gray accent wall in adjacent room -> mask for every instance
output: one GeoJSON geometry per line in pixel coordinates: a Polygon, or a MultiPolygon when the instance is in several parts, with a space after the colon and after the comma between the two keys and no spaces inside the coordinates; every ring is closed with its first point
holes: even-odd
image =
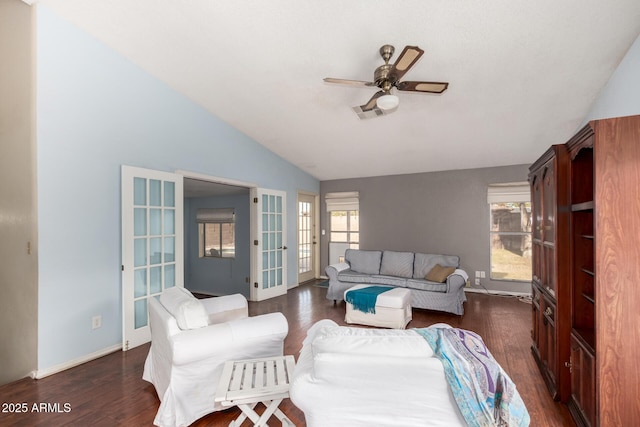
{"type": "Polygon", "coordinates": [[[240,293],[249,299],[249,287],[247,279],[250,275],[250,204],[249,189],[245,195],[193,198],[186,198],[184,203],[185,243],[185,287],[193,292],[217,296],[240,293]],[[216,258],[199,256],[199,242],[198,225],[196,221],[196,214],[198,208],[233,208],[235,212],[235,258],[216,258]]]}
{"type": "Polygon", "coordinates": [[[358,191],[360,198],[360,248],[458,255],[461,259],[461,265],[471,277],[477,269],[486,271],[487,278],[481,280],[483,284],[489,290],[530,293],[530,283],[489,280],[490,264],[489,229],[490,219],[489,206],[487,202],[487,188],[489,184],[522,181],[527,181],[529,164],[509,166],[362,178],[325,181],[321,182],[321,229],[327,231],[320,239],[321,259],[321,269],[323,273],[328,261],[329,224],[324,197],[327,192],[358,191]]]}

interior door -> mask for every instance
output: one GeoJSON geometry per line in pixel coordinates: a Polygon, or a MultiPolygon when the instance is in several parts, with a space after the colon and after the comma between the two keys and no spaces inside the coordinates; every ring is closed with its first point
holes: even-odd
{"type": "Polygon", "coordinates": [[[286,228],[286,193],[282,191],[252,188],[251,193],[252,202],[251,217],[251,231],[252,239],[251,264],[252,271],[250,297],[251,301],[259,301],[282,295],[287,292],[286,228]]]}
{"type": "Polygon", "coordinates": [[[123,327],[123,351],[150,341],[150,332],[148,323],[147,302],[149,298],[156,297],[166,288],[176,286],[183,287],[183,248],[184,244],[183,231],[183,176],[171,173],[137,168],[123,165],[121,170],[122,262],[123,327]]]}
{"type": "Polygon", "coordinates": [[[316,250],[317,246],[316,225],[316,209],[315,196],[310,194],[298,193],[298,218],[297,222],[298,228],[298,284],[316,278],[316,250]]]}

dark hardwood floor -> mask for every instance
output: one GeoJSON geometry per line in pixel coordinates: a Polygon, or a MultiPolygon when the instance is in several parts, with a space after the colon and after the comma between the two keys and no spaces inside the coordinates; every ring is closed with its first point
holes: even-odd
{"type": "MultiPolygon", "coordinates": [[[[0,387],[1,404],[0,426],[151,426],[159,404],[155,389],[141,378],[148,344],[125,352],[117,352],[66,371],[38,380],[26,378],[0,387]],[[16,408],[24,408],[25,412],[16,412],[16,408]]],[[[474,331],[482,336],[493,355],[515,382],[531,416],[531,426],[574,426],[566,406],[552,401],[531,354],[530,348],[531,306],[514,298],[473,293],[468,295],[464,317],[418,309],[413,309],[413,320],[407,327],[424,327],[439,322],[474,331]]],[[[306,283],[290,291],[287,295],[257,303],[250,303],[250,315],[281,311],[289,320],[289,333],[285,342],[285,353],[297,356],[308,328],[319,319],[329,318],[343,325],[345,310],[343,302],[336,305],[325,299],[326,289],[306,283]]],[[[193,426],[225,426],[239,415],[239,410],[235,408],[205,416],[193,426]]],[[[286,398],[280,408],[298,426],[305,426],[303,413],[286,398]]],[[[280,425],[273,416],[270,425],[280,425]]]]}

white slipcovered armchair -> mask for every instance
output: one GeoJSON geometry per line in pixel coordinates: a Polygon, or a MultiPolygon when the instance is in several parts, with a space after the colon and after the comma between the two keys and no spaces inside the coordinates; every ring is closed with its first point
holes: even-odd
{"type": "Polygon", "coordinates": [[[219,403],[213,402],[224,364],[227,360],[238,360],[283,355],[283,343],[288,331],[287,319],[280,313],[272,313],[248,318],[247,298],[239,294],[198,300],[185,288],[169,288],[157,299],[149,298],[149,319],[152,337],[150,350],[145,362],[143,379],[153,383],[161,403],[153,424],[164,427],[189,425],[206,414],[223,409],[219,403]]]}

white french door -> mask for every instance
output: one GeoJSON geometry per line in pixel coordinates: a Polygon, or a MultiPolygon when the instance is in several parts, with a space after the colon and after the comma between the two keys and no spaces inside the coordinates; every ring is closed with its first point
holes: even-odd
{"type": "Polygon", "coordinates": [[[251,264],[251,277],[250,300],[259,301],[282,295],[287,292],[286,227],[286,193],[282,191],[252,188],[251,192],[252,206],[251,233],[252,237],[251,264]]]}
{"type": "Polygon", "coordinates": [[[317,247],[316,224],[316,204],[314,195],[303,193],[298,193],[298,217],[297,221],[298,229],[298,284],[316,278],[316,255],[317,247]]]}
{"type": "Polygon", "coordinates": [[[149,298],[157,297],[164,289],[175,286],[183,287],[184,230],[183,221],[183,176],[176,174],[127,166],[123,165],[121,170],[122,262],[123,328],[123,351],[130,349],[150,341],[150,331],[148,323],[147,302],[149,298]]]}

